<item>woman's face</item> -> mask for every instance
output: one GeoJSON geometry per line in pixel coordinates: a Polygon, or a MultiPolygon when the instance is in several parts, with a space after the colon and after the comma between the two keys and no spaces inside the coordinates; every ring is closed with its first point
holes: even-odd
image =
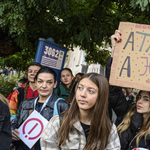
{"type": "Polygon", "coordinates": [[[76,97],[76,101],[78,105],[80,110],[83,111],[87,111],[91,110],[94,106],[96,102],[98,95],[98,89],[97,85],[88,78],[86,78],[82,79],[79,83],[78,88],[77,86],[76,97]]]}
{"type": "Polygon", "coordinates": [[[143,114],[148,114],[146,113],[150,112],[150,97],[149,92],[146,91],[142,91],[139,96],[137,102],[137,112],[143,114]]]}
{"type": "Polygon", "coordinates": [[[65,85],[69,87],[71,84],[74,77],[72,76],[71,72],[67,70],[63,70],[61,73],[61,80],[65,85]]]}
{"type": "Polygon", "coordinates": [[[53,90],[56,86],[57,82],[54,82],[54,78],[53,74],[49,73],[39,73],[37,79],[35,83],[36,83],[37,90],[39,94],[39,96],[47,98],[48,97],[53,93],[53,90]]]}
{"type": "Polygon", "coordinates": [[[34,82],[34,78],[37,73],[40,69],[40,67],[38,66],[32,66],[28,67],[28,81],[30,82],[34,82]]]}

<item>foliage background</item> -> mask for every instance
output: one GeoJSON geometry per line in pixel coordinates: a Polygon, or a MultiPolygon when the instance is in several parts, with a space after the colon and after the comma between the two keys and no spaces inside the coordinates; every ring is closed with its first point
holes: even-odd
{"type": "MultiPolygon", "coordinates": [[[[8,75],[9,76],[4,76],[4,74],[0,76],[0,93],[4,95],[6,97],[8,97],[9,94],[13,92],[13,88],[16,87],[17,84],[20,78],[18,78],[18,74],[16,74],[12,76],[8,75]]],[[[21,77],[23,75],[21,72],[21,77]]]]}
{"type": "Polygon", "coordinates": [[[104,66],[109,52],[102,48],[100,52],[98,47],[100,47],[103,45],[103,41],[105,41],[105,44],[110,43],[110,37],[118,27],[120,21],[125,21],[137,23],[148,24],[150,23],[150,14],[149,12],[150,0],[83,0],[18,0],[0,0],[0,36],[0,57],[0,66],[8,66],[12,67],[16,69],[24,70],[29,63],[34,60],[37,47],[38,43],[38,38],[41,37],[46,39],[52,37],[57,44],[64,45],[70,49],[73,49],[74,46],[80,46],[81,49],[86,51],[86,55],[85,60],[89,63],[98,63],[104,66]]]}

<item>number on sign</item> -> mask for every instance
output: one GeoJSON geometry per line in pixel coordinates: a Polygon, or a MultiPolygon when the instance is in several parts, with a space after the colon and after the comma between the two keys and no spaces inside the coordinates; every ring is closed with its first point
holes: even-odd
{"type": "Polygon", "coordinates": [[[57,58],[59,57],[59,53],[60,51],[55,49],[51,47],[45,46],[45,49],[44,54],[47,55],[47,53],[49,57],[50,56],[57,58]]]}

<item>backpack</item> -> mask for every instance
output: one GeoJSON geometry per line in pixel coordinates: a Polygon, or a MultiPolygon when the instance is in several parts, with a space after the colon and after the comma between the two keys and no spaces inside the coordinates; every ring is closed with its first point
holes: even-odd
{"type": "Polygon", "coordinates": [[[53,116],[58,115],[58,111],[57,104],[59,101],[59,100],[63,100],[65,99],[59,98],[55,101],[54,105],[53,116]]]}

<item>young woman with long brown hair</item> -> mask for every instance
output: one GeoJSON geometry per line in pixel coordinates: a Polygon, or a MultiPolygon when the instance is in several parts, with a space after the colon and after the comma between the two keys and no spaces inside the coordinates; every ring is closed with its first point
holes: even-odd
{"type": "Polygon", "coordinates": [[[116,128],[114,124],[112,124],[108,116],[108,94],[109,92],[108,87],[108,83],[106,78],[96,73],[90,73],[83,75],[76,87],[76,91],[73,100],[69,109],[64,115],[62,121],[60,116],[55,116],[51,119],[44,132],[41,139],[41,150],[57,150],[61,149],[63,150],[67,149],[86,150],[114,150],[120,150],[120,143],[116,128]]]}
{"type": "MultiPolygon", "coordinates": [[[[150,92],[148,91],[141,91],[137,94],[134,105],[130,105],[126,100],[126,98],[122,91],[121,87],[109,85],[109,101],[111,106],[115,112],[117,116],[116,125],[118,125],[117,129],[120,137],[121,146],[121,150],[137,150],[141,148],[145,149],[146,150],[150,149],[150,92]]],[[[115,46],[117,42],[121,42],[121,36],[120,31],[116,30],[114,35],[111,36],[112,44],[112,52],[111,57],[107,58],[106,69],[106,75],[108,79],[109,79],[111,67],[111,63],[112,63],[115,46]]]]}

